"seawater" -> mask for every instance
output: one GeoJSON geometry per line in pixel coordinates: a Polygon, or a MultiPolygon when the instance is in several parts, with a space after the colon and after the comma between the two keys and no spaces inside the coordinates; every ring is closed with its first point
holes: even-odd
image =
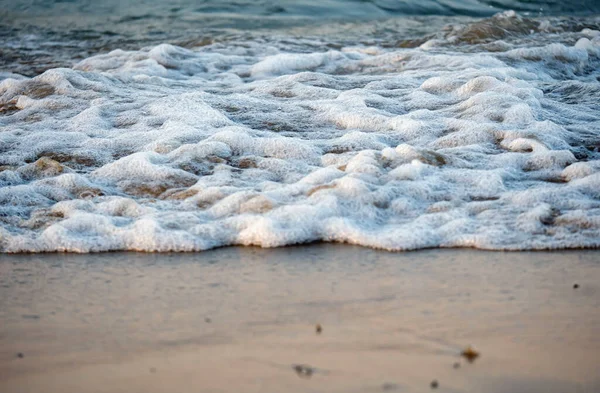
{"type": "Polygon", "coordinates": [[[476,1],[203,1],[16,1],[0,7],[0,176],[0,252],[89,252],[119,250],[160,251],[196,251],[230,245],[281,246],[315,241],[342,242],[390,250],[448,247],[515,250],[600,247],[600,5],[595,1],[564,2],[476,1]]]}

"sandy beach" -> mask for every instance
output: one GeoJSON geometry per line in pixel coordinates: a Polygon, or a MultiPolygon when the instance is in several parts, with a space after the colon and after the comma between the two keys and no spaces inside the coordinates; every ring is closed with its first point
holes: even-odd
{"type": "Polygon", "coordinates": [[[0,393],[419,393],[600,393],[600,0],[10,0],[0,14],[0,393]]]}
{"type": "Polygon", "coordinates": [[[509,253],[443,249],[403,253],[390,253],[346,245],[316,244],[278,249],[226,248],[201,253],[167,254],[115,253],[93,254],[0,255],[0,391],[7,392],[378,392],[383,391],[416,392],[436,391],[445,392],[600,392],[600,253],[594,251],[534,252],[509,253]],[[460,356],[461,351],[472,344],[481,354],[472,364],[460,356]]]}

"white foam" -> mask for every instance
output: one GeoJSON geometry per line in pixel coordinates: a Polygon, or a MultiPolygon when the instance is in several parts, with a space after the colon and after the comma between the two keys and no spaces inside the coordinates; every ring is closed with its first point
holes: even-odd
{"type": "MultiPolygon", "coordinates": [[[[597,31],[584,30],[557,43],[550,37],[538,46],[518,46],[507,38],[496,45],[503,51],[493,52],[487,43],[466,52],[459,36],[438,37],[415,49],[352,46],[338,50],[292,53],[274,45],[225,43],[191,50],[165,44],[139,51],[116,51],[86,59],[71,69],[52,69],[32,79],[0,73],[0,104],[9,109],[0,118],[0,251],[9,252],[140,250],[145,251],[197,251],[231,244],[270,247],[313,241],[335,241],[393,250],[429,247],[469,247],[510,250],[600,246],[600,121],[595,90],[600,55],[597,31]]],[[[513,13],[496,17],[507,23],[527,23],[513,13]]],[[[540,35],[559,34],[543,23],[540,35]]]]}
{"type": "Polygon", "coordinates": [[[321,66],[326,66],[333,62],[347,58],[342,53],[335,51],[330,51],[325,53],[297,54],[279,54],[267,57],[252,66],[251,71],[252,76],[256,78],[261,78],[286,74],[293,73],[300,71],[313,70],[321,66]]]}

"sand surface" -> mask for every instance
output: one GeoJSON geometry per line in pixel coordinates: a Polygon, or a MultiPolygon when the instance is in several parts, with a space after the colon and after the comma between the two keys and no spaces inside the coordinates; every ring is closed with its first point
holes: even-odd
{"type": "Polygon", "coordinates": [[[600,251],[533,252],[504,253],[469,250],[429,250],[406,253],[389,253],[351,246],[321,244],[278,249],[228,248],[193,254],[151,254],[119,253],[84,255],[0,255],[0,392],[86,393],[93,392],[430,392],[432,379],[439,381],[438,392],[557,392],[600,392],[600,251]],[[461,350],[471,343],[482,353],[472,364],[460,357],[461,350]],[[298,375],[293,367],[297,364],[310,365],[313,375],[298,375]],[[322,334],[316,334],[315,324],[322,324],[322,334]]]}

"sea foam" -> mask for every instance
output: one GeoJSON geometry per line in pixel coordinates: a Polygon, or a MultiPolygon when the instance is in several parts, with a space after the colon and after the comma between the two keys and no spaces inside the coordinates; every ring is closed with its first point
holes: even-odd
{"type": "Polygon", "coordinates": [[[390,250],[405,250],[429,247],[470,247],[506,250],[600,247],[600,117],[599,106],[600,32],[588,28],[567,34],[561,43],[544,36],[558,33],[547,24],[525,20],[513,13],[504,13],[482,23],[454,28],[414,48],[356,46],[297,53],[249,41],[244,46],[210,45],[190,50],[166,44],[136,51],[119,50],[85,59],[72,68],[51,69],[31,79],[3,72],[0,84],[0,252],[89,252],[115,250],[164,251],[195,251],[230,245],[280,246],[315,241],[342,242],[390,250]],[[521,46],[519,35],[531,31],[539,35],[541,44],[521,46]]]}

